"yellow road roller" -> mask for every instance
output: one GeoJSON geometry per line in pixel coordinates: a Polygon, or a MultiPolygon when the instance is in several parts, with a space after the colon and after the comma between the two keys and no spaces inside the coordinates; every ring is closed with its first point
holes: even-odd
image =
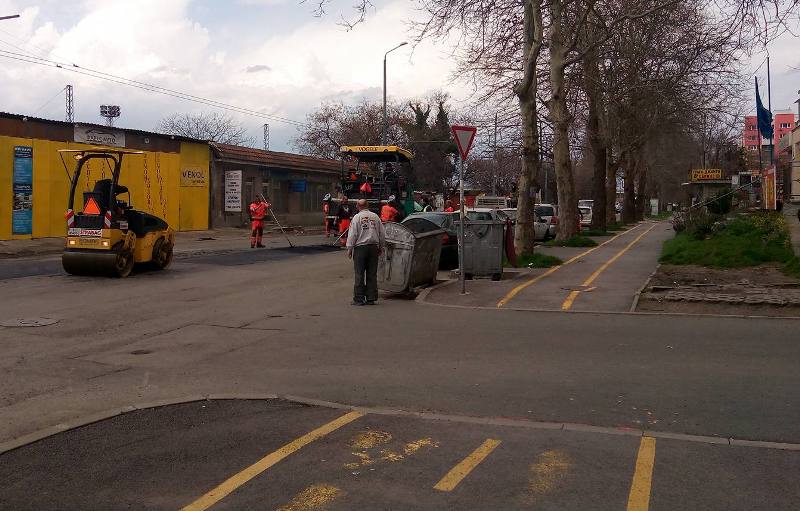
{"type": "Polygon", "coordinates": [[[175,233],[162,218],[133,209],[127,187],[119,183],[123,155],[142,155],[141,151],[96,148],[84,150],[61,150],[60,153],[71,153],[77,163],[71,179],[68,207],[65,217],[67,222],[67,235],[62,260],[64,271],[74,275],[128,277],[136,264],[159,270],[167,268],[172,261],[175,233]],[[74,210],[76,190],[84,166],[91,160],[100,160],[111,169],[111,179],[97,179],[92,190],[83,192],[82,209],[79,213],[74,210]],[[120,196],[127,193],[127,201],[121,200],[120,196]]]}

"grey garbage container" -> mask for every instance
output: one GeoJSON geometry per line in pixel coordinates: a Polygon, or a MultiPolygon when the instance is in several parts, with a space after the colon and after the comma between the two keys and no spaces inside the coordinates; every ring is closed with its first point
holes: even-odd
{"type": "MultiPolygon", "coordinates": [[[[503,272],[504,240],[506,222],[498,220],[466,220],[464,234],[464,274],[466,279],[475,276],[491,276],[493,280],[501,280],[503,272]]],[[[457,228],[460,222],[456,221],[457,228]]]]}
{"type": "Polygon", "coordinates": [[[378,288],[383,291],[398,293],[406,292],[419,285],[435,282],[440,259],[442,239],[445,231],[440,229],[419,233],[412,232],[407,226],[388,221],[385,225],[386,237],[386,247],[379,260],[378,273],[378,288]]]}

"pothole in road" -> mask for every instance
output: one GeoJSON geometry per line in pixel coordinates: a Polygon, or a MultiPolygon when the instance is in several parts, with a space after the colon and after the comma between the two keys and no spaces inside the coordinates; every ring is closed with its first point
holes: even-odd
{"type": "Polygon", "coordinates": [[[135,355],[142,355],[151,354],[152,352],[151,350],[141,349],[130,352],[130,354],[135,355]]]}

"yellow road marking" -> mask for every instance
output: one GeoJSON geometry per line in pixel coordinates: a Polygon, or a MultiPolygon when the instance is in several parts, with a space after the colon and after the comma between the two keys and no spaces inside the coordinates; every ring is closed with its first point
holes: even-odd
{"type": "Polygon", "coordinates": [[[183,507],[181,511],[203,511],[209,508],[246,483],[282,460],[310,443],[323,437],[364,415],[359,412],[350,412],[298,438],[266,456],[223,482],[187,506],[183,507]]]}
{"type": "Polygon", "coordinates": [[[289,503],[281,507],[276,511],[315,511],[323,509],[325,506],[334,500],[341,494],[341,490],[335,486],[324,484],[315,484],[307,488],[295,496],[289,503]]]}
{"type": "Polygon", "coordinates": [[[440,491],[451,491],[479,464],[502,442],[500,440],[488,439],[463,460],[451,469],[433,488],[440,491]]]}
{"type": "Polygon", "coordinates": [[[574,256],[558,266],[554,266],[544,273],[533,278],[515,287],[498,302],[496,306],[498,309],[503,307],[523,290],[555,272],[560,268],[569,265],[594,251],[615,240],[621,236],[637,229],[639,224],[614,236],[600,244],[574,256]]]}
{"type": "MultiPolygon", "coordinates": [[[[582,284],[584,286],[588,286],[604,271],[620,257],[624,254],[631,248],[656,226],[654,223],[652,226],[638,236],[599,268],[588,277],[582,284]]],[[[580,291],[572,291],[562,305],[562,310],[569,310],[572,306],[580,291]]]]}
{"type": "Polygon", "coordinates": [[[580,292],[580,291],[575,290],[570,292],[567,298],[563,304],[562,305],[562,310],[568,310],[572,305],[572,304],[577,297],[580,292]]]}
{"type": "Polygon", "coordinates": [[[627,508],[627,511],[648,511],[651,491],[652,476],[655,456],[655,451],[656,439],[651,437],[642,437],[639,448],[637,457],[635,470],[630,490],[627,508]]]}

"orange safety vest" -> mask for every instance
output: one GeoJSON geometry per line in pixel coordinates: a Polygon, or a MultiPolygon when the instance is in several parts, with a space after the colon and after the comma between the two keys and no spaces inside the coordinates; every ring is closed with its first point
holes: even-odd
{"type": "Polygon", "coordinates": [[[268,202],[256,201],[250,204],[249,209],[250,216],[252,220],[262,220],[266,217],[267,211],[270,206],[268,202]]]}
{"type": "Polygon", "coordinates": [[[398,210],[389,204],[385,204],[381,209],[380,218],[382,222],[394,222],[399,214],[398,210]]]}

